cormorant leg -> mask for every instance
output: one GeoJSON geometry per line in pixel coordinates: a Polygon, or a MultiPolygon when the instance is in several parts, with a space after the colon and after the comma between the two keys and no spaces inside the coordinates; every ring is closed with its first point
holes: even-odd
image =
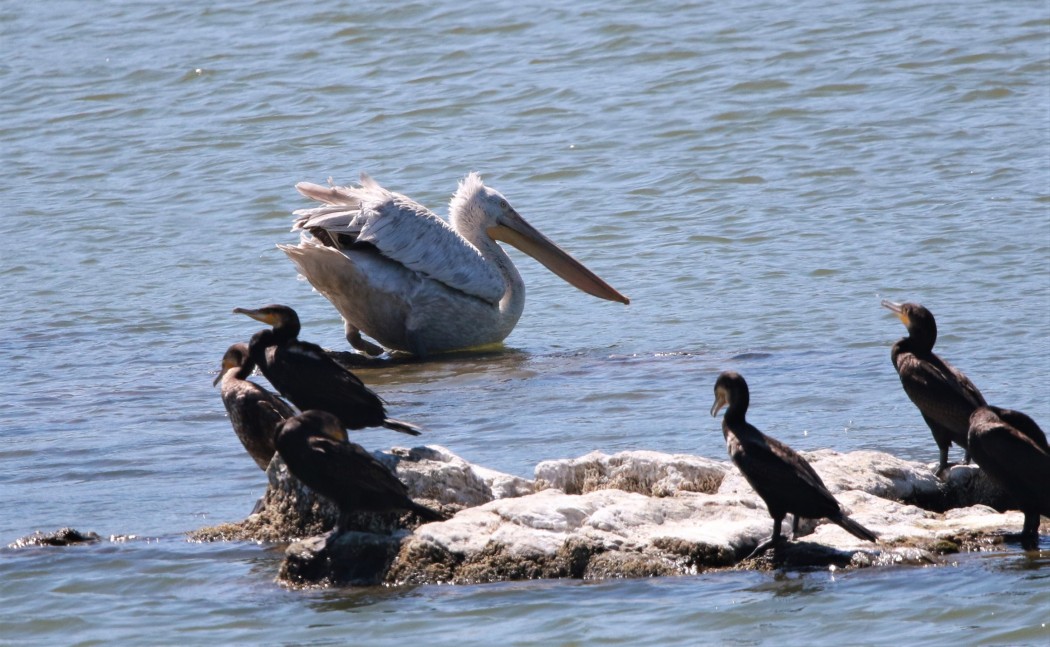
{"type": "Polygon", "coordinates": [[[1040,514],[1037,512],[1032,512],[1026,511],[1022,531],[1020,535],[1020,543],[1025,550],[1034,550],[1038,548],[1039,536],[1038,532],[1040,520],[1040,514]]]}
{"type": "Polygon", "coordinates": [[[340,510],[336,523],[332,531],[330,536],[333,537],[337,536],[347,531],[349,523],[349,514],[340,510]]]}
{"type": "Polygon", "coordinates": [[[345,336],[349,344],[357,350],[367,355],[375,357],[384,354],[384,349],[364,339],[361,334],[360,330],[344,319],[344,326],[345,336]]]}
{"type": "MultiPolygon", "coordinates": [[[[784,543],[784,539],[781,532],[782,522],[784,518],[784,514],[781,514],[779,517],[774,519],[774,528],[772,540],[773,549],[774,553],[773,558],[775,562],[779,561],[781,557],[780,549],[784,543]]],[[[797,522],[798,517],[796,516],[793,524],[797,522]]]]}
{"type": "Polygon", "coordinates": [[[944,428],[939,424],[929,418],[926,414],[922,414],[923,419],[927,424],[936,443],[939,449],[939,464],[936,473],[937,477],[942,480],[946,480],[947,476],[946,472],[950,469],[951,465],[948,461],[949,450],[952,442],[952,435],[950,430],[944,428]]]}
{"type": "Polygon", "coordinates": [[[947,474],[953,464],[948,462],[948,456],[950,443],[946,443],[942,444],[938,439],[939,451],[939,465],[935,475],[941,480],[946,482],[947,478],[947,474]]]}
{"type": "Polygon", "coordinates": [[[791,539],[797,539],[800,519],[800,515],[793,513],[792,532],[791,539]]]}
{"type": "Polygon", "coordinates": [[[775,551],[779,542],[781,542],[781,525],[784,515],[778,517],[774,517],[774,525],[773,534],[761,542],[745,559],[751,559],[765,552],[772,546],[775,551]]]}

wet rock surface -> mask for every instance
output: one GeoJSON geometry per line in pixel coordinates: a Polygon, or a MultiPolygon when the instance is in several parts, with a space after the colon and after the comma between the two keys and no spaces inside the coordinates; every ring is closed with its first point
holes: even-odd
{"type": "Polygon", "coordinates": [[[46,533],[38,530],[9,544],[8,548],[22,548],[34,546],[68,546],[80,544],[88,544],[100,542],[102,538],[94,532],[82,532],[73,528],[67,527],[46,533]]]}
{"type": "Polygon", "coordinates": [[[995,544],[1020,528],[1023,518],[1019,512],[997,513],[1009,503],[1004,493],[975,466],[954,466],[943,482],[934,475],[933,467],[878,452],[863,451],[844,454],[823,450],[804,454],[852,517],[881,536],[877,545],[857,539],[834,524],[820,520],[802,520],[798,537],[781,550],[774,565],[771,552],[757,558],[745,559],[773,528],[764,504],[729,462],[647,451],[624,452],[612,455],[594,452],[578,458],[541,462],[532,481],[475,466],[439,446],[374,453],[399,474],[414,499],[454,515],[446,521],[422,524],[410,515],[360,515],[350,531],[337,536],[322,535],[333,527],[337,511],[290,476],[277,456],[267,471],[270,486],[251,517],[241,522],[201,529],[190,537],[196,540],[296,541],[289,546],[278,579],[291,585],[409,583],[473,583],[540,578],[607,578],[687,574],[715,568],[842,567],[937,563],[943,554],[995,544]]]}

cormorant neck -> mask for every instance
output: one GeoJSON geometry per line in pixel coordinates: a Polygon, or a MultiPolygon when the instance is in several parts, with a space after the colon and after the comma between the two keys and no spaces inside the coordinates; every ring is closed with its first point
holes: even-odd
{"type": "Polygon", "coordinates": [[[909,336],[900,340],[901,347],[917,354],[931,354],[936,340],[936,330],[931,330],[924,328],[916,328],[909,331],[909,336]]]}
{"type": "Polygon", "coordinates": [[[255,333],[251,338],[249,345],[249,359],[246,361],[252,365],[265,366],[265,354],[266,348],[279,342],[273,330],[269,329],[264,329],[255,333]]]}
{"type": "Polygon", "coordinates": [[[246,380],[253,372],[256,366],[255,360],[250,356],[244,358],[242,363],[235,374],[235,378],[239,380],[246,380]]]}
{"type": "Polygon", "coordinates": [[[277,325],[273,327],[273,343],[279,343],[297,339],[301,329],[300,322],[296,319],[284,319],[277,325]]]}
{"type": "Polygon", "coordinates": [[[749,403],[749,394],[745,392],[743,393],[736,393],[734,398],[729,404],[724,415],[724,419],[728,422],[744,422],[749,403]]]}

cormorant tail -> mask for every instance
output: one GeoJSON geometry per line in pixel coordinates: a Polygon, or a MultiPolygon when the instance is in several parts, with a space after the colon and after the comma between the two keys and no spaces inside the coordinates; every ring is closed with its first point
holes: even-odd
{"type": "Polygon", "coordinates": [[[829,519],[857,538],[873,542],[877,542],[877,535],[860,524],[843,514],[837,518],[829,519]]]}
{"type": "Polygon", "coordinates": [[[409,510],[425,521],[443,521],[449,519],[448,515],[444,514],[426,506],[413,502],[412,501],[412,506],[409,510]]]}
{"type": "Polygon", "coordinates": [[[385,418],[382,423],[383,427],[399,432],[415,436],[421,435],[422,430],[419,426],[403,421],[391,418],[385,418]]]}

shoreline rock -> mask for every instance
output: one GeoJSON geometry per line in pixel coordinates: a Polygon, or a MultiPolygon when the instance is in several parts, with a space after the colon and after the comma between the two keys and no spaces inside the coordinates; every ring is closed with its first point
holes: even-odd
{"type": "MultiPolygon", "coordinates": [[[[692,574],[713,568],[772,569],[769,556],[742,561],[771,531],[772,523],[764,504],[731,464],[696,456],[633,450],[611,455],[595,452],[576,458],[540,462],[533,481],[474,466],[440,446],[374,452],[402,478],[414,499],[456,514],[446,521],[421,524],[411,516],[361,515],[352,531],[336,537],[317,537],[334,526],[335,509],[295,481],[276,457],[266,472],[271,483],[256,512],[242,522],[201,529],[190,535],[192,540],[296,541],[288,547],[278,580],[290,585],[475,583],[540,578],[608,578],[692,574]]],[[[1023,514],[995,512],[1009,502],[1001,489],[974,466],[954,466],[944,483],[936,478],[932,467],[871,450],[841,454],[824,449],[804,454],[852,517],[880,535],[878,545],[858,540],[832,523],[804,519],[797,538],[783,551],[783,566],[859,568],[883,565],[937,563],[939,555],[990,546],[1021,528],[1023,514]]]]}
{"type": "Polygon", "coordinates": [[[52,532],[46,533],[38,530],[31,534],[20,538],[9,544],[8,548],[15,549],[46,546],[55,547],[61,547],[74,545],[99,543],[103,540],[96,532],[83,532],[70,527],[64,527],[52,532]]]}

